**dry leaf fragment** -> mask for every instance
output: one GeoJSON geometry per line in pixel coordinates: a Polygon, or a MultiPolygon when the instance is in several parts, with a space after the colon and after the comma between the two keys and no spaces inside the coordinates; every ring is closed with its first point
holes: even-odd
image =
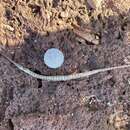
{"type": "Polygon", "coordinates": [[[95,33],[90,29],[88,28],[84,30],[80,29],[79,27],[74,25],[74,26],[73,30],[76,35],[77,33],[77,35],[90,43],[95,44],[93,45],[98,45],[100,41],[99,35],[95,33]]]}

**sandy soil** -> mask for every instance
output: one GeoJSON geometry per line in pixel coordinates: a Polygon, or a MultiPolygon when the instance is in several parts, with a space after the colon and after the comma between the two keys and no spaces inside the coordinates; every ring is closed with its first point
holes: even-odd
{"type": "MultiPolygon", "coordinates": [[[[100,68],[126,64],[130,62],[130,0],[93,0],[93,2],[89,0],[0,0],[0,48],[0,52],[8,56],[18,63],[32,70],[37,73],[47,75],[63,75],[82,72],[100,68]],[[52,47],[60,48],[65,55],[65,61],[62,67],[56,70],[50,69],[44,64],[42,57],[46,50],[52,47]]],[[[1,56],[0,57],[0,130],[130,130],[130,69],[121,69],[102,73],[86,78],[63,82],[49,82],[36,79],[20,71],[13,65],[1,56]]]]}

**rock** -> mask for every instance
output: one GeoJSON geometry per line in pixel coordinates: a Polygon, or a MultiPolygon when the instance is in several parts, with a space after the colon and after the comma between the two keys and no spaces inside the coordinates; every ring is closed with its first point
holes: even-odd
{"type": "Polygon", "coordinates": [[[67,18],[69,16],[68,12],[61,12],[60,15],[62,18],[67,18]]]}
{"type": "Polygon", "coordinates": [[[102,0],[87,0],[87,2],[91,8],[96,9],[101,6],[101,4],[102,0]]]}

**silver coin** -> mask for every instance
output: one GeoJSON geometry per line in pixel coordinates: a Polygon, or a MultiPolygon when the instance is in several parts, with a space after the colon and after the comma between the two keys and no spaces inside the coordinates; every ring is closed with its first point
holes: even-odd
{"type": "Polygon", "coordinates": [[[59,49],[55,48],[50,48],[52,49],[49,49],[45,52],[44,59],[45,64],[50,68],[56,69],[57,68],[61,67],[64,62],[64,55],[63,54],[59,49]]]}

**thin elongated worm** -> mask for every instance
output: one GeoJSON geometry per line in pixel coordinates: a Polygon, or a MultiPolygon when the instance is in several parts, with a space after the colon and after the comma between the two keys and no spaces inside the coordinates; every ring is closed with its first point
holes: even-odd
{"type": "Polygon", "coordinates": [[[111,67],[99,69],[93,70],[91,71],[87,71],[80,73],[68,75],[61,75],[51,76],[41,75],[34,72],[25,67],[24,67],[17,63],[13,61],[13,60],[6,56],[2,54],[1,55],[11,63],[14,65],[20,70],[33,77],[38,79],[50,81],[65,81],[69,80],[82,78],[91,76],[98,73],[105,72],[110,70],[121,69],[130,67],[130,65],[126,65],[111,67]]]}

